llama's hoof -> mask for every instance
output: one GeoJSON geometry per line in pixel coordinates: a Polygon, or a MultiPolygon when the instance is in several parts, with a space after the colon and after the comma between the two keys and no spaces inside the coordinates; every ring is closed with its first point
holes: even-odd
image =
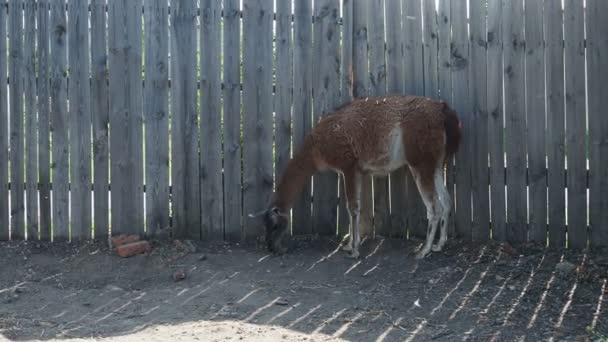
{"type": "Polygon", "coordinates": [[[440,252],[442,250],[443,246],[441,245],[435,244],[437,245],[433,245],[432,247],[432,251],[435,252],[440,252]]]}
{"type": "Polygon", "coordinates": [[[349,243],[344,245],[340,248],[344,251],[345,251],[349,252],[352,251],[352,245],[349,243]]]}
{"type": "Polygon", "coordinates": [[[422,250],[416,254],[415,259],[420,260],[426,257],[430,252],[430,250],[422,250]]]}
{"type": "Polygon", "coordinates": [[[359,259],[359,255],[360,257],[358,250],[351,250],[348,254],[347,252],[347,257],[353,259],[359,259]]]}

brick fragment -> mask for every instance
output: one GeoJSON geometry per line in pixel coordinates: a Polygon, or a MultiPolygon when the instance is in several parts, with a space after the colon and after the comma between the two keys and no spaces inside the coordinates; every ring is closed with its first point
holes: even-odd
{"type": "Polygon", "coordinates": [[[117,253],[120,257],[124,257],[124,258],[132,256],[139,254],[148,253],[151,251],[151,244],[147,241],[138,241],[122,245],[117,248],[117,253]]]}

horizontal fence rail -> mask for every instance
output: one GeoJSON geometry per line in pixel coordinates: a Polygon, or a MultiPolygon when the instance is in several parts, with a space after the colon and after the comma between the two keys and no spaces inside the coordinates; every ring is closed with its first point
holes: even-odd
{"type": "MultiPolygon", "coordinates": [[[[176,237],[207,240],[252,241],[264,235],[259,222],[247,215],[264,209],[279,176],[316,121],[352,98],[402,93],[444,99],[458,112],[463,124],[463,144],[454,159],[448,162],[445,177],[454,204],[449,234],[469,239],[539,243],[556,249],[608,246],[608,106],[608,41],[607,0],[508,0],[305,0],[299,1],[255,0],[0,0],[0,149],[0,240],[65,240],[102,239],[111,234],[132,233],[153,237],[169,228],[176,237]]],[[[361,223],[364,234],[400,237],[422,237],[426,231],[426,213],[410,173],[404,168],[386,177],[371,177],[363,183],[361,223]]],[[[291,234],[345,235],[349,225],[341,179],[332,174],[315,174],[293,206],[291,234]]]]}

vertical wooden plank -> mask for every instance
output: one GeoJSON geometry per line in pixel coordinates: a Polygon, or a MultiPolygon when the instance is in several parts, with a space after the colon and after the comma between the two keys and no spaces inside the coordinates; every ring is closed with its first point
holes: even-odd
{"type": "MultiPolygon", "coordinates": [[[[375,96],[381,96],[385,95],[387,91],[385,45],[385,39],[384,35],[385,31],[385,14],[384,10],[385,4],[385,0],[374,0],[369,3],[370,8],[369,15],[369,59],[371,94],[375,96]]],[[[390,222],[389,189],[389,184],[388,177],[384,176],[373,176],[374,204],[374,232],[383,236],[389,236],[391,227],[390,222]]]]}
{"type": "Polygon", "coordinates": [[[198,132],[196,102],[196,74],[194,70],[196,63],[196,5],[194,1],[184,1],[172,0],[171,5],[171,100],[172,119],[171,124],[172,195],[173,230],[176,236],[200,239],[200,185],[199,181],[198,132]]]}
{"type": "Polygon", "coordinates": [[[25,108],[25,144],[26,172],[26,231],[28,240],[37,240],[39,232],[38,221],[38,192],[37,188],[38,176],[38,159],[37,154],[38,142],[36,94],[36,59],[35,55],[36,29],[35,25],[36,9],[36,2],[33,0],[26,0],[24,4],[24,17],[28,18],[25,22],[23,59],[24,57],[24,86],[25,108]]]}
{"type": "Polygon", "coordinates": [[[524,61],[525,53],[524,49],[523,10],[523,0],[503,0],[503,30],[504,52],[504,87],[505,133],[508,137],[506,144],[507,166],[507,240],[511,243],[518,243],[525,242],[527,238],[526,219],[526,138],[525,128],[526,123],[525,102],[524,61]]]}
{"type": "Polygon", "coordinates": [[[202,231],[203,238],[222,241],[224,232],[223,213],[223,206],[221,140],[221,100],[220,57],[221,40],[220,31],[221,3],[214,0],[203,0],[201,4],[201,73],[201,114],[200,118],[201,140],[200,144],[201,158],[200,162],[202,231]]]}
{"type": "Polygon", "coordinates": [[[108,205],[109,195],[108,189],[109,179],[108,131],[109,117],[109,105],[107,79],[107,59],[108,55],[106,49],[106,0],[92,0],[91,7],[91,111],[93,130],[93,149],[94,177],[93,182],[94,200],[94,238],[103,239],[109,233],[109,209],[108,205]]]}
{"type": "Polygon", "coordinates": [[[292,7],[291,1],[277,1],[276,26],[276,40],[275,44],[276,54],[276,88],[274,100],[275,116],[275,129],[274,133],[275,139],[275,179],[278,179],[284,171],[289,161],[291,152],[291,127],[292,123],[291,114],[291,109],[293,85],[292,69],[293,57],[291,45],[292,7]]]}
{"type": "MultiPolygon", "coordinates": [[[[353,81],[352,77],[353,65],[353,0],[342,0],[342,26],[341,77],[341,103],[347,103],[352,101],[353,97],[353,81]]],[[[339,184],[339,197],[338,220],[338,236],[342,237],[348,234],[350,222],[349,214],[347,208],[346,196],[344,190],[344,185],[342,177],[340,177],[339,184]]]]}
{"type": "Polygon", "coordinates": [[[69,49],[68,54],[70,77],[68,95],[70,103],[69,107],[70,137],[71,226],[71,239],[86,239],[91,237],[91,194],[90,190],[91,178],[91,121],[89,75],[89,59],[88,8],[85,2],[77,0],[68,0],[68,45],[69,49]]]}
{"type": "Polygon", "coordinates": [[[455,179],[456,185],[455,196],[456,216],[455,221],[457,234],[467,239],[472,237],[471,196],[471,185],[472,141],[471,137],[474,130],[474,124],[472,118],[472,104],[469,91],[471,63],[469,45],[469,36],[467,30],[467,9],[464,3],[460,1],[451,1],[452,39],[451,62],[453,92],[453,107],[458,114],[463,126],[463,140],[460,148],[456,156],[455,171],[455,179]]]}
{"type": "Polygon", "coordinates": [[[435,1],[423,1],[423,16],[424,20],[423,35],[423,49],[424,59],[423,63],[424,67],[424,95],[433,98],[439,98],[438,75],[438,41],[439,35],[438,20],[435,1]]]}
{"type": "Polygon", "coordinates": [[[223,77],[224,89],[223,95],[224,115],[224,185],[225,239],[234,241],[242,238],[242,204],[241,159],[241,137],[240,72],[240,33],[241,29],[240,18],[239,0],[225,0],[223,24],[224,35],[223,48],[223,63],[224,73],[223,77]]]}
{"type": "MultiPolygon", "coordinates": [[[[370,95],[370,84],[368,68],[368,27],[369,1],[356,1],[353,5],[353,77],[353,94],[355,98],[363,98],[370,95]]],[[[362,238],[373,233],[373,204],[372,181],[372,177],[364,177],[362,182],[360,212],[360,232],[362,238]]]]}
{"type": "Polygon", "coordinates": [[[276,89],[274,99],[275,123],[275,129],[274,133],[275,141],[274,146],[275,150],[274,171],[275,182],[279,180],[285,170],[291,156],[292,114],[291,108],[293,96],[293,60],[292,37],[292,1],[277,1],[275,51],[276,49],[276,89]]]}
{"type": "MultiPolygon", "coordinates": [[[[339,47],[338,18],[339,4],[337,0],[316,0],[314,6],[314,40],[313,73],[314,121],[316,122],[329,113],[338,105],[339,95],[340,63],[339,47]]],[[[321,235],[336,235],[337,209],[337,176],[333,173],[320,173],[314,176],[313,203],[313,230],[321,235]]]]}
{"type": "MultiPolygon", "coordinates": [[[[452,86],[451,63],[451,0],[440,0],[437,14],[439,38],[438,45],[438,85],[439,97],[451,105],[452,103],[452,86]]],[[[455,184],[454,165],[454,157],[446,162],[445,180],[452,203],[448,225],[448,233],[450,236],[455,234],[455,221],[454,188],[455,184]]]]}
{"type": "MultiPolygon", "coordinates": [[[[0,39],[0,160],[6,161],[0,164],[0,241],[4,241],[9,239],[9,203],[8,180],[8,164],[9,156],[8,145],[9,137],[8,114],[7,60],[7,39],[0,39]]],[[[7,37],[7,4],[6,0],[0,0],[0,37],[7,37]]]]}
{"type": "Polygon", "coordinates": [[[486,14],[486,0],[470,0],[470,55],[471,59],[470,76],[471,82],[469,92],[471,97],[473,132],[472,141],[471,190],[473,209],[473,222],[471,233],[473,240],[486,240],[490,238],[489,219],[489,186],[488,163],[488,122],[487,99],[487,37],[486,14]]]}
{"type": "MultiPolygon", "coordinates": [[[[310,0],[303,0],[294,2],[294,77],[293,118],[293,142],[294,154],[298,151],[306,136],[310,132],[312,125],[312,74],[312,4],[310,0]]],[[[294,235],[307,234],[312,233],[311,201],[311,185],[306,185],[293,207],[293,218],[292,231],[294,235]]]]}
{"type": "Polygon", "coordinates": [[[488,143],[490,159],[490,190],[492,239],[499,241],[506,241],[506,221],[505,190],[503,120],[504,116],[503,107],[503,58],[502,11],[502,0],[489,0],[488,5],[488,28],[487,38],[488,42],[487,55],[487,82],[488,130],[488,143]]]}
{"type": "Polygon", "coordinates": [[[547,186],[546,160],[545,145],[545,89],[543,21],[543,1],[525,1],[526,78],[526,100],[528,152],[529,211],[529,240],[546,245],[547,237],[547,186]]]}
{"type": "Polygon", "coordinates": [[[608,198],[605,193],[608,189],[608,118],[604,112],[608,107],[608,70],[605,59],[608,54],[608,35],[604,34],[608,31],[608,23],[604,16],[608,11],[608,2],[601,0],[587,0],[587,11],[586,15],[588,84],[587,85],[589,127],[590,187],[590,245],[593,247],[608,246],[608,198]]]}
{"type": "Polygon", "coordinates": [[[50,126],[49,107],[50,103],[49,90],[49,43],[50,39],[49,30],[49,4],[47,0],[38,0],[37,15],[37,44],[38,74],[37,92],[38,100],[38,135],[39,139],[38,154],[39,173],[40,223],[40,236],[41,240],[51,240],[51,225],[50,170],[51,166],[50,159],[50,126]]]}
{"type": "MultiPolygon", "coordinates": [[[[386,0],[385,4],[386,16],[386,54],[387,92],[390,94],[403,94],[405,82],[403,34],[402,21],[402,4],[401,0],[386,0]]],[[[391,224],[390,237],[406,237],[407,214],[409,210],[406,206],[406,183],[407,171],[405,167],[390,174],[390,194],[391,224]]]]}
{"type": "Polygon", "coordinates": [[[169,225],[169,159],[168,94],[169,90],[168,77],[168,2],[164,0],[145,1],[144,13],[145,17],[145,72],[144,105],[146,160],[145,176],[146,192],[146,234],[153,237],[161,229],[166,229],[169,225]]]}
{"type": "MultiPolygon", "coordinates": [[[[424,96],[424,73],[423,52],[422,13],[421,2],[416,0],[405,0],[403,4],[404,57],[405,59],[405,94],[424,96]]],[[[409,236],[415,236],[424,238],[426,234],[426,211],[418,190],[412,175],[408,172],[405,182],[406,186],[407,225],[409,236]]]]}
{"type": "MultiPolygon", "coordinates": [[[[108,10],[109,26],[108,39],[109,49],[109,93],[110,105],[111,203],[111,225],[112,233],[132,233],[139,234],[143,233],[143,155],[142,130],[143,116],[142,112],[141,47],[141,32],[142,28],[141,13],[141,0],[116,0],[109,2],[108,10]]],[[[179,61],[180,53],[174,53],[175,59],[179,61]]],[[[181,152],[178,145],[173,145],[177,150],[181,152]]]]}
{"type": "Polygon", "coordinates": [[[50,118],[51,122],[52,144],[52,224],[53,240],[65,240],[69,238],[69,158],[67,91],[67,56],[66,35],[67,25],[64,1],[51,1],[51,17],[50,21],[51,43],[50,89],[51,105],[50,118]]]}
{"type": "Polygon", "coordinates": [[[587,199],[586,176],[587,165],[586,136],[585,72],[584,19],[584,10],[582,1],[565,1],[564,18],[565,63],[566,133],[567,196],[567,214],[568,248],[582,249],[587,247],[587,199]]]}
{"type": "Polygon", "coordinates": [[[9,66],[10,96],[10,154],[11,168],[10,172],[11,178],[11,239],[23,239],[25,236],[25,225],[24,180],[24,140],[23,105],[24,70],[23,47],[23,13],[22,8],[23,2],[20,0],[14,0],[9,6],[9,51],[10,55],[9,66]]]}
{"type": "Polygon", "coordinates": [[[565,141],[564,76],[563,37],[563,14],[560,0],[546,0],[544,10],[544,22],[546,77],[547,132],[546,134],[547,144],[548,176],[549,246],[553,248],[565,248],[565,214],[566,210],[564,188],[565,170],[564,147],[565,141]]]}
{"type": "MultiPolygon", "coordinates": [[[[270,197],[273,183],[272,146],[272,14],[272,0],[253,0],[243,3],[243,49],[243,84],[244,108],[243,139],[246,147],[244,151],[244,191],[243,196],[245,213],[253,213],[264,209],[270,197]]],[[[245,236],[250,239],[258,237],[263,233],[259,224],[253,220],[247,220],[245,226],[245,236]]]]}

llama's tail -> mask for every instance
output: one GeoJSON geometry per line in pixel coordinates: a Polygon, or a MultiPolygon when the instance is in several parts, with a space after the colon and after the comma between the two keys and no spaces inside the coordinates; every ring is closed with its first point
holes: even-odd
{"type": "Polygon", "coordinates": [[[444,107],[443,112],[445,116],[445,120],[446,142],[446,159],[454,155],[458,150],[461,140],[461,134],[462,124],[458,117],[457,113],[444,103],[444,107]]]}

